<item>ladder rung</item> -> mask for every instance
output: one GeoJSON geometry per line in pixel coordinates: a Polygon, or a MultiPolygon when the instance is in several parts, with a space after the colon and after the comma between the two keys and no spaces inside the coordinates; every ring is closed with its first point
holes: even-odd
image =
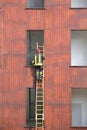
{"type": "Polygon", "coordinates": [[[37,122],[42,122],[43,120],[43,118],[39,119],[37,117],[36,121],[37,119],[37,122]]]}
{"type": "Polygon", "coordinates": [[[38,44],[38,47],[43,47],[44,49],[44,46],[39,46],[38,44]]]}
{"type": "Polygon", "coordinates": [[[41,83],[36,82],[36,85],[43,85],[43,82],[41,83]]]}
{"type": "Polygon", "coordinates": [[[42,111],[37,111],[38,114],[42,114],[44,112],[42,111]]]}
{"type": "Polygon", "coordinates": [[[43,89],[43,85],[41,84],[36,84],[36,89],[43,89]],[[40,87],[37,85],[42,85],[40,87]]]}
{"type": "Polygon", "coordinates": [[[42,102],[43,104],[44,99],[40,99],[38,100],[37,98],[36,102],[42,102]]]}
{"type": "Polygon", "coordinates": [[[43,103],[41,102],[36,102],[37,107],[38,105],[43,106],[43,103]]]}
{"type": "Polygon", "coordinates": [[[37,112],[37,114],[42,114],[43,112],[44,111],[39,112],[41,111],[37,112]]]}
{"type": "Polygon", "coordinates": [[[36,105],[38,108],[39,106],[42,107],[45,105],[36,105]]]}
{"type": "Polygon", "coordinates": [[[40,97],[36,97],[36,101],[41,101],[39,100],[43,101],[44,99],[43,95],[42,97],[38,98],[40,97]]]}
{"type": "Polygon", "coordinates": [[[37,111],[42,111],[44,109],[39,108],[41,109],[37,109],[37,111]]]}
{"type": "Polygon", "coordinates": [[[44,103],[40,101],[41,102],[37,101],[36,102],[37,107],[38,105],[43,106],[44,103]]]}
{"type": "MultiPolygon", "coordinates": [[[[42,108],[38,108],[38,106],[36,107],[38,111],[39,109],[42,110],[44,109],[42,108]]],[[[44,106],[39,106],[42,107],[44,106]]]]}
{"type": "Polygon", "coordinates": [[[42,100],[43,102],[44,98],[42,97],[37,97],[36,96],[37,100],[42,100]]]}
{"type": "Polygon", "coordinates": [[[36,104],[38,108],[39,107],[40,108],[44,106],[44,104],[40,105],[42,104],[36,104]]]}
{"type": "Polygon", "coordinates": [[[43,96],[41,97],[36,97],[37,100],[39,100],[43,101],[44,97],[43,96]]]}
{"type": "Polygon", "coordinates": [[[42,102],[43,104],[42,100],[43,102],[43,98],[41,101],[40,99],[35,102],[42,102]]]}
{"type": "Polygon", "coordinates": [[[37,124],[41,124],[42,125],[44,123],[38,122],[37,123],[37,124]]]}
{"type": "Polygon", "coordinates": [[[43,88],[36,88],[36,90],[43,90],[43,88]]]}
{"type": "Polygon", "coordinates": [[[41,91],[40,90],[43,91],[43,89],[39,88],[38,87],[36,91],[39,91],[37,90],[41,91]]]}
{"type": "Polygon", "coordinates": [[[38,90],[35,92],[44,92],[43,89],[42,90],[38,90]]]}
{"type": "Polygon", "coordinates": [[[36,104],[38,105],[36,106],[43,106],[43,104],[41,105],[36,104]]]}
{"type": "Polygon", "coordinates": [[[38,119],[40,118],[35,119],[39,122],[39,123],[43,121],[43,118],[38,119]]]}
{"type": "MultiPolygon", "coordinates": [[[[40,93],[43,94],[43,91],[39,91],[37,92],[36,93],[36,97],[37,95],[38,94],[40,93]]],[[[43,95],[38,95],[38,96],[42,96],[43,95]]]]}
{"type": "Polygon", "coordinates": [[[41,111],[35,113],[38,115],[43,115],[43,111],[39,112],[41,111]]]}
{"type": "Polygon", "coordinates": [[[39,101],[38,102],[37,100],[36,105],[40,105],[43,106],[43,102],[39,101]]]}
{"type": "Polygon", "coordinates": [[[36,115],[43,115],[43,113],[41,114],[36,113],[38,114],[36,115]]]}
{"type": "Polygon", "coordinates": [[[44,105],[39,102],[37,102],[36,105],[38,106],[39,105],[43,106],[44,105]]]}
{"type": "Polygon", "coordinates": [[[43,121],[39,122],[41,121],[37,120],[37,124],[43,124],[43,121]]]}
{"type": "Polygon", "coordinates": [[[43,113],[43,110],[38,110],[40,111],[37,110],[38,115],[40,112],[40,114],[43,113]]]}
{"type": "Polygon", "coordinates": [[[44,103],[43,100],[44,102],[43,98],[42,100],[36,100],[36,103],[42,103],[40,105],[44,103]]]}
{"type": "Polygon", "coordinates": [[[36,83],[36,85],[43,85],[43,83],[36,83]]]}
{"type": "Polygon", "coordinates": [[[43,111],[43,109],[39,109],[41,110],[37,110],[37,113],[42,113],[43,111]]]}
{"type": "Polygon", "coordinates": [[[44,128],[44,126],[37,126],[37,128],[44,128]]]}
{"type": "Polygon", "coordinates": [[[37,123],[38,128],[39,126],[43,126],[43,123],[37,123]]]}
{"type": "MultiPolygon", "coordinates": [[[[35,87],[38,89],[41,87],[37,86],[35,87]]],[[[43,88],[42,85],[41,88],[43,88]]]]}
{"type": "Polygon", "coordinates": [[[42,114],[43,112],[43,110],[39,111],[37,110],[38,115],[39,114],[42,114]]]}
{"type": "Polygon", "coordinates": [[[43,103],[43,99],[42,100],[38,100],[35,102],[39,102],[43,103]]]}
{"type": "Polygon", "coordinates": [[[43,118],[37,118],[37,120],[41,120],[42,122],[43,118]]]}
{"type": "Polygon", "coordinates": [[[36,97],[40,96],[44,97],[44,94],[42,93],[37,93],[36,97]]]}
{"type": "Polygon", "coordinates": [[[39,92],[43,92],[43,90],[39,91],[41,90],[37,90],[36,93],[39,92]]]}
{"type": "Polygon", "coordinates": [[[37,98],[40,97],[44,97],[42,96],[37,96],[37,98]]]}
{"type": "Polygon", "coordinates": [[[36,92],[38,90],[43,90],[43,88],[36,88],[36,92]]]}
{"type": "Polygon", "coordinates": [[[36,94],[43,94],[43,92],[36,92],[36,94]]]}
{"type": "Polygon", "coordinates": [[[40,86],[40,88],[37,84],[36,89],[43,89],[43,86],[40,86]]]}

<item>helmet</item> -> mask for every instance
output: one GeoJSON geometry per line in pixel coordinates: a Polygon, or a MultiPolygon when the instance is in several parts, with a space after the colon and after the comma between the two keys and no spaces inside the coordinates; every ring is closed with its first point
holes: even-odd
{"type": "Polygon", "coordinates": [[[35,52],[40,53],[41,50],[39,48],[35,50],[37,51],[35,52]]]}

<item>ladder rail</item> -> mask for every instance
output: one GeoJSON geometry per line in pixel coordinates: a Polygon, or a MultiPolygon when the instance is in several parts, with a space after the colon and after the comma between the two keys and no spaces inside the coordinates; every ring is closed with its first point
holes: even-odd
{"type": "Polygon", "coordinates": [[[36,88],[36,126],[36,130],[38,130],[39,127],[42,128],[42,130],[44,130],[44,87],[44,82],[42,82],[42,86],[43,86],[41,89],[42,89],[42,92],[39,93],[41,93],[43,94],[39,97],[42,97],[42,100],[38,100],[37,98],[38,96],[37,95],[39,92],[38,93],[38,88],[36,88]],[[43,104],[37,104],[41,102],[43,104]],[[42,107],[43,108],[38,108],[38,107],[42,107]],[[38,121],[38,120],[40,120],[39,124],[38,121]],[[39,117],[37,116],[41,116],[41,118],[39,117]],[[42,112],[40,113],[37,112],[42,112]],[[39,126],[39,125],[40,125],[41,126],[39,126]]]}
{"type": "Polygon", "coordinates": [[[38,130],[39,126],[42,130],[44,130],[44,78],[43,76],[42,84],[41,83],[39,84],[37,80],[36,83],[36,130],[38,130]],[[38,99],[38,97],[39,96],[43,99],[38,99]],[[38,104],[38,103],[42,103],[43,104],[38,104]],[[39,117],[37,116],[41,116],[41,118],[39,117]],[[39,119],[40,122],[38,122],[39,119]],[[38,86],[40,86],[41,84],[41,87],[38,86]],[[37,112],[42,112],[40,113],[37,112]],[[38,108],[39,106],[40,108],[38,108]],[[39,95],[40,94],[42,95],[39,95]],[[42,107],[43,108],[41,108],[41,107],[42,107]]]}
{"type": "MultiPolygon", "coordinates": [[[[35,107],[36,119],[36,126],[35,130],[38,130],[40,127],[40,130],[44,130],[44,59],[42,64],[43,72],[43,77],[41,81],[39,82],[36,78],[36,103],[35,107]]],[[[36,46],[37,49],[40,48],[43,55],[43,59],[44,57],[44,46],[39,46],[37,41],[36,46]]]]}

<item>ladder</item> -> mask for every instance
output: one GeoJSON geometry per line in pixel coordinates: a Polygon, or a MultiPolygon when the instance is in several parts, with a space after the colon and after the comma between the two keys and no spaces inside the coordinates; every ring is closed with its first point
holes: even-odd
{"type": "Polygon", "coordinates": [[[38,83],[38,81],[36,81],[36,130],[39,130],[40,127],[40,130],[44,130],[44,81],[41,82],[43,83],[38,83]]]}
{"type": "MultiPolygon", "coordinates": [[[[43,64],[43,79],[39,81],[40,80],[36,80],[36,103],[35,107],[36,119],[36,125],[35,130],[44,130],[44,62],[43,64]]],[[[42,49],[41,50],[44,56],[44,50],[43,46],[38,46],[38,42],[37,45],[37,49],[38,47],[42,49]]]]}

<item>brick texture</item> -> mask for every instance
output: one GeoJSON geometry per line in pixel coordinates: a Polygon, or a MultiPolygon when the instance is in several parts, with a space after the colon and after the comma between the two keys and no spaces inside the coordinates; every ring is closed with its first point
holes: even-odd
{"type": "Polygon", "coordinates": [[[87,88],[87,67],[70,67],[71,53],[71,40],[70,31],[75,29],[76,30],[87,30],[87,9],[70,9],[70,0],[45,0],[45,10],[31,10],[26,9],[26,0],[0,0],[0,130],[34,130],[34,128],[25,128],[26,122],[26,88],[34,86],[34,78],[32,74],[33,71],[32,68],[25,67],[26,65],[26,52],[27,48],[26,43],[27,45],[26,30],[44,30],[45,59],[45,66],[46,64],[45,71],[45,130],[87,130],[87,128],[71,128],[71,92],[72,88],[87,88]]]}

